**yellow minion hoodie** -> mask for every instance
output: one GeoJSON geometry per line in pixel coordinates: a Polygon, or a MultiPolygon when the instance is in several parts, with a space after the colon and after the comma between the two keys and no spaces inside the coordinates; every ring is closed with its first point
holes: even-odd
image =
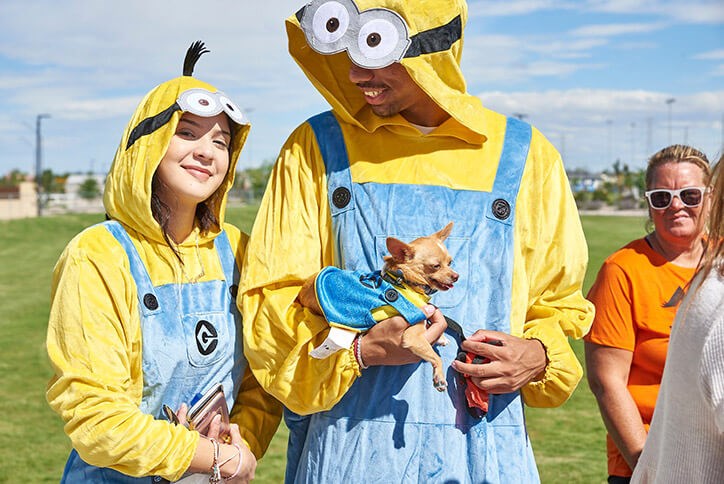
{"type": "MultiPolygon", "coordinates": [[[[119,243],[103,225],[95,225],[81,232],[65,248],[54,269],[47,343],[47,350],[55,374],[47,386],[47,399],[51,406],[62,418],[74,449],[86,463],[99,467],[108,467],[132,476],[157,475],[173,481],[179,479],[188,467],[195,452],[199,434],[142,412],[139,408],[144,393],[143,342],[136,285],[129,269],[128,257],[119,243]]],[[[236,228],[224,222],[227,194],[233,183],[236,165],[250,125],[229,122],[233,130],[228,173],[217,191],[206,203],[221,224],[201,234],[197,226],[186,240],[176,246],[184,262],[183,266],[165,240],[161,228],[151,213],[152,179],[183,113],[176,103],[181,93],[197,88],[216,93],[216,88],[189,75],[185,75],[160,84],[147,94],[134,113],[124,133],[106,181],[104,205],[108,217],[122,224],[155,286],[181,283],[187,277],[195,277],[200,282],[225,279],[213,241],[224,228],[239,267],[248,237],[236,228]]],[[[239,425],[243,437],[257,457],[261,457],[277,427],[281,410],[279,404],[262,390],[247,367],[230,418],[239,425]]]]}

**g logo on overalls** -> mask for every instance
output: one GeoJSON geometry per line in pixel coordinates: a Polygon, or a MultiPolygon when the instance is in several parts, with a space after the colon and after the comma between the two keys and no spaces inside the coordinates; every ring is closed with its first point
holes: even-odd
{"type": "Polygon", "coordinates": [[[201,320],[197,323],[195,332],[197,348],[202,355],[207,356],[214,352],[218,345],[218,333],[215,327],[209,322],[205,320],[201,320]]]}

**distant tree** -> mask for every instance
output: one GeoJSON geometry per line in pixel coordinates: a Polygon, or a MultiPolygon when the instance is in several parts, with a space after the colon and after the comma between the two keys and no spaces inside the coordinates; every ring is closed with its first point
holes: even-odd
{"type": "Polygon", "coordinates": [[[46,169],[41,173],[40,182],[41,188],[43,193],[64,193],[65,189],[65,181],[68,175],[67,174],[63,175],[54,174],[51,169],[46,169]]]}
{"type": "Polygon", "coordinates": [[[18,184],[26,179],[26,175],[20,171],[15,168],[6,175],[0,179],[0,186],[17,186],[18,184]]]}
{"type": "Polygon", "coordinates": [[[246,169],[236,174],[235,189],[242,191],[249,191],[254,195],[250,198],[260,198],[263,194],[273,166],[273,162],[267,161],[259,167],[246,169]]]}
{"type": "Polygon", "coordinates": [[[100,195],[100,191],[98,183],[96,179],[92,177],[89,177],[80,185],[78,191],[78,195],[82,198],[86,200],[92,200],[96,198],[100,195]]]}

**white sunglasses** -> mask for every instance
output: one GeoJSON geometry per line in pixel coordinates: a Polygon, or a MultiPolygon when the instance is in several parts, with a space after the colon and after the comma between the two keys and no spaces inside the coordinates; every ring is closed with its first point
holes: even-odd
{"type": "Polygon", "coordinates": [[[704,194],[708,189],[705,187],[687,187],[675,190],[665,189],[657,189],[646,191],[645,195],[651,207],[658,210],[663,210],[669,207],[673,200],[677,196],[684,206],[691,208],[701,205],[704,194]]]}

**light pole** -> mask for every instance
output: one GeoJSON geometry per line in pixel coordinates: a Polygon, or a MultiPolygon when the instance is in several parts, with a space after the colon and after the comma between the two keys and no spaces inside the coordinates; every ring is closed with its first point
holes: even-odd
{"type": "Polygon", "coordinates": [[[50,114],[38,114],[36,117],[36,164],[35,169],[37,204],[37,215],[39,218],[42,214],[42,147],[41,124],[41,120],[45,118],[50,118],[50,114]]]}
{"type": "Polygon", "coordinates": [[[613,163],[612,154],[612,146],[613,140],[612,127],[613,121],[609,119],[605,121],[608,127],[607,132],[608,137],[607,142],[607,155],[606,166],[608,166],[607,163],[613,163]]]}
{"type": "Polygon", "coordinates": [[[665,101],[668,107],[668,144],[671,145],[672,141],[672,115],[671,117],[672,109],[672,104],[675,102],[675,98],[669,98],[665,101]]]}
{"type": "MultiPolygon", "coordinates": [[[[252,163],[253,163],[251,144],[249,138],[247,138],[246,143],[246,148],[248,155],[248,162],[249,166],[246,168],[250,168],[252,163]]],[[[255,107],[244,107],[243,110],[244,114],[248,116],[251,113],[255,111],[255,107]]]]}

